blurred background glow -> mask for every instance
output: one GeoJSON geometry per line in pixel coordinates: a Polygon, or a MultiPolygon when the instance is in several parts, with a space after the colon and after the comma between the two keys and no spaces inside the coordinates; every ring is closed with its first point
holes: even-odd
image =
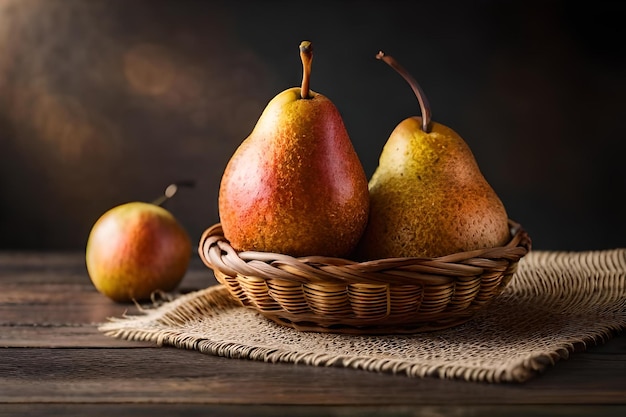
{"type": "Polygon", "coordinates": [[[420,112],[415,97],[403,80],[373,57],[381,49],[397,58],[422,85],[432,106],[434,120],[456,129],[470,145],[484,174],[506,204],[510,216],[529,229],[536,249],[596,249],[626,246],[623,199],[626,195],[625,138],[622,122],[626,89],[623,12],[619,2],[597,1],[585,6],[563,1],[414,1],[409,12],[404,1],[333,1],[67,0],[0,0],[0,249],[83,249],[91,226],[100,215],[115,205],[134,200],[150,201],[161,195],[168,183],[183,179],[194,179],[197,187],[183,190],[167,205],[196,241],[205,228],[218,221],[217,192],[222,171],[235,148],[248,135],[268,101],[280,91],[300,84],[301,68],[297,47],[302,39],[312,40],[315,50],[311,88],[329,97],[338,107],[368,175],[373,172],[382,146],[398,121],[420,112]]]}

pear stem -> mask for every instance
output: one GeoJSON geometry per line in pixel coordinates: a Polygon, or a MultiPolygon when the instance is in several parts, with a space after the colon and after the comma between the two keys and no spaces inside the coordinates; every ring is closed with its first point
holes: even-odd
{"type": "Polygon", "coordinates": [[[181,181],[171,184],[165,189],[164,194],[151,203],[159,206],[162,206],[164,203],[175,195],[180,187],[187,187],[191,188],[195,186],[195,181],[191,180],[184,180],[186,181],[181,181]]]}
{"type": "Polygon", "coordinates": [[[422,130],[427,133],[430,133],[431,111],[430,106],[425,94],[418,83],[407,70],[402,67],[393,57],[386,55],[381,50],[376,56],[376,58],[383,61],[393,68],[409,83],[419,102],[422,118],[422,130]]]}
{"type": "Polygon", "coordinates": [[[311,41],[302,41],[299,47],[301,60],[303,65],[303,74],[301,88],[301,98],[306,99],[310,98],[310,91],[309,86],[311,70],[313,55],[313,47],[311,41]]]}

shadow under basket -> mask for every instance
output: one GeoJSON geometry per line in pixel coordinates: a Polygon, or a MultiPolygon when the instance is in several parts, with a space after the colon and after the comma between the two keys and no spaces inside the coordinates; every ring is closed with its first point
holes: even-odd
{"type": "Polygon", "coordinates": [[[356,334],[387,334],[414,333],[444,329],[464,323],[501,293],[512,277],[519,261],[531,248],[531,239],[519,224],[510,221],[511,239],[505,246],[457,253],[435,258],[391,258],[362,262],[339,258],[314,256],[297,258],[281,254],[249,251],[237,252],[224,237],[221,225],[216,223],[202,234],[198,250],[203,263],[212,270],[217,280],[226,287],[231,295],[243,305],[254,309],[275,322],[298,330],[356,334]]]}

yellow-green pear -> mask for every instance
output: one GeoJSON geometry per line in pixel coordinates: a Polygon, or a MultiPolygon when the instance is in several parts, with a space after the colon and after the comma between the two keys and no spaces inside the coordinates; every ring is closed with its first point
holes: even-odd
{"type": "Polygon", "coordinates": [[[397,125],[386,142],[379,158],[379,164],[369,182],[370,202],[369,222],[359,248],[360,256],[366,259],[401,257],[436,257],[469,250],[500,246],[506,244],[511,238],[507,213],[502,202],[481,172],[473,154],[466,142],[452,129],[430,120],[430,107],[419,85],[393,58],[381,52],[376,56],[396,69],[409,83],[419,99],[423,117],[409,117],[397,125]]]}
{"type": "Polygon", "coordinates": [[[298,256],[316,255],[344,257],[353,252],[365,228],[369,209],[368,180],[339,112],[330,99],[309,89],[312,55],[312,44],[305,40],[299,47],[304,70],[301,87],[290,88],[278,94],[267,105],[249,136],[241,143],[228,163],[221,180],[218,201],[220,220],[225,237],[234,249],[241,251],[263,251],[298,256]]]}

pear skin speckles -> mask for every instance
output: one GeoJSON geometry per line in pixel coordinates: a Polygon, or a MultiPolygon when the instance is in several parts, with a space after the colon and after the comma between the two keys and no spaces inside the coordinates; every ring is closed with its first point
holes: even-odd
{"type": "Polygon", "coordinates": [[[299,99],[299,88],[294,88],[281,93],[269,103],[253,130],[236,151],[227,166],[221,181],[218,199],[220,218],[225,236],[236,250],[250,250],[280,253],[295,256],[321,255],[340,257],[348,256],[355,248],[366,226],[369,209],[368,181],[360,161],[353,147],[338,110],[328,98],[311,90],[310,99],[299,99]]]}
{"type": "Polygon", "coordinates": [[[454,130],[433,122],[431,132],[427,134],[420,129],[421,117],[412,117],[401,122],[391,134],[381,153],[379,164],[369,183],[370,201],[370,211],[368,225],[359,246],[358,255],[364,259],[376,259],[394,257],[435,257],[474,249],[501,246],[510,240],[508,218],[504,205],[481,173],[470,149],[454,130]]]}

